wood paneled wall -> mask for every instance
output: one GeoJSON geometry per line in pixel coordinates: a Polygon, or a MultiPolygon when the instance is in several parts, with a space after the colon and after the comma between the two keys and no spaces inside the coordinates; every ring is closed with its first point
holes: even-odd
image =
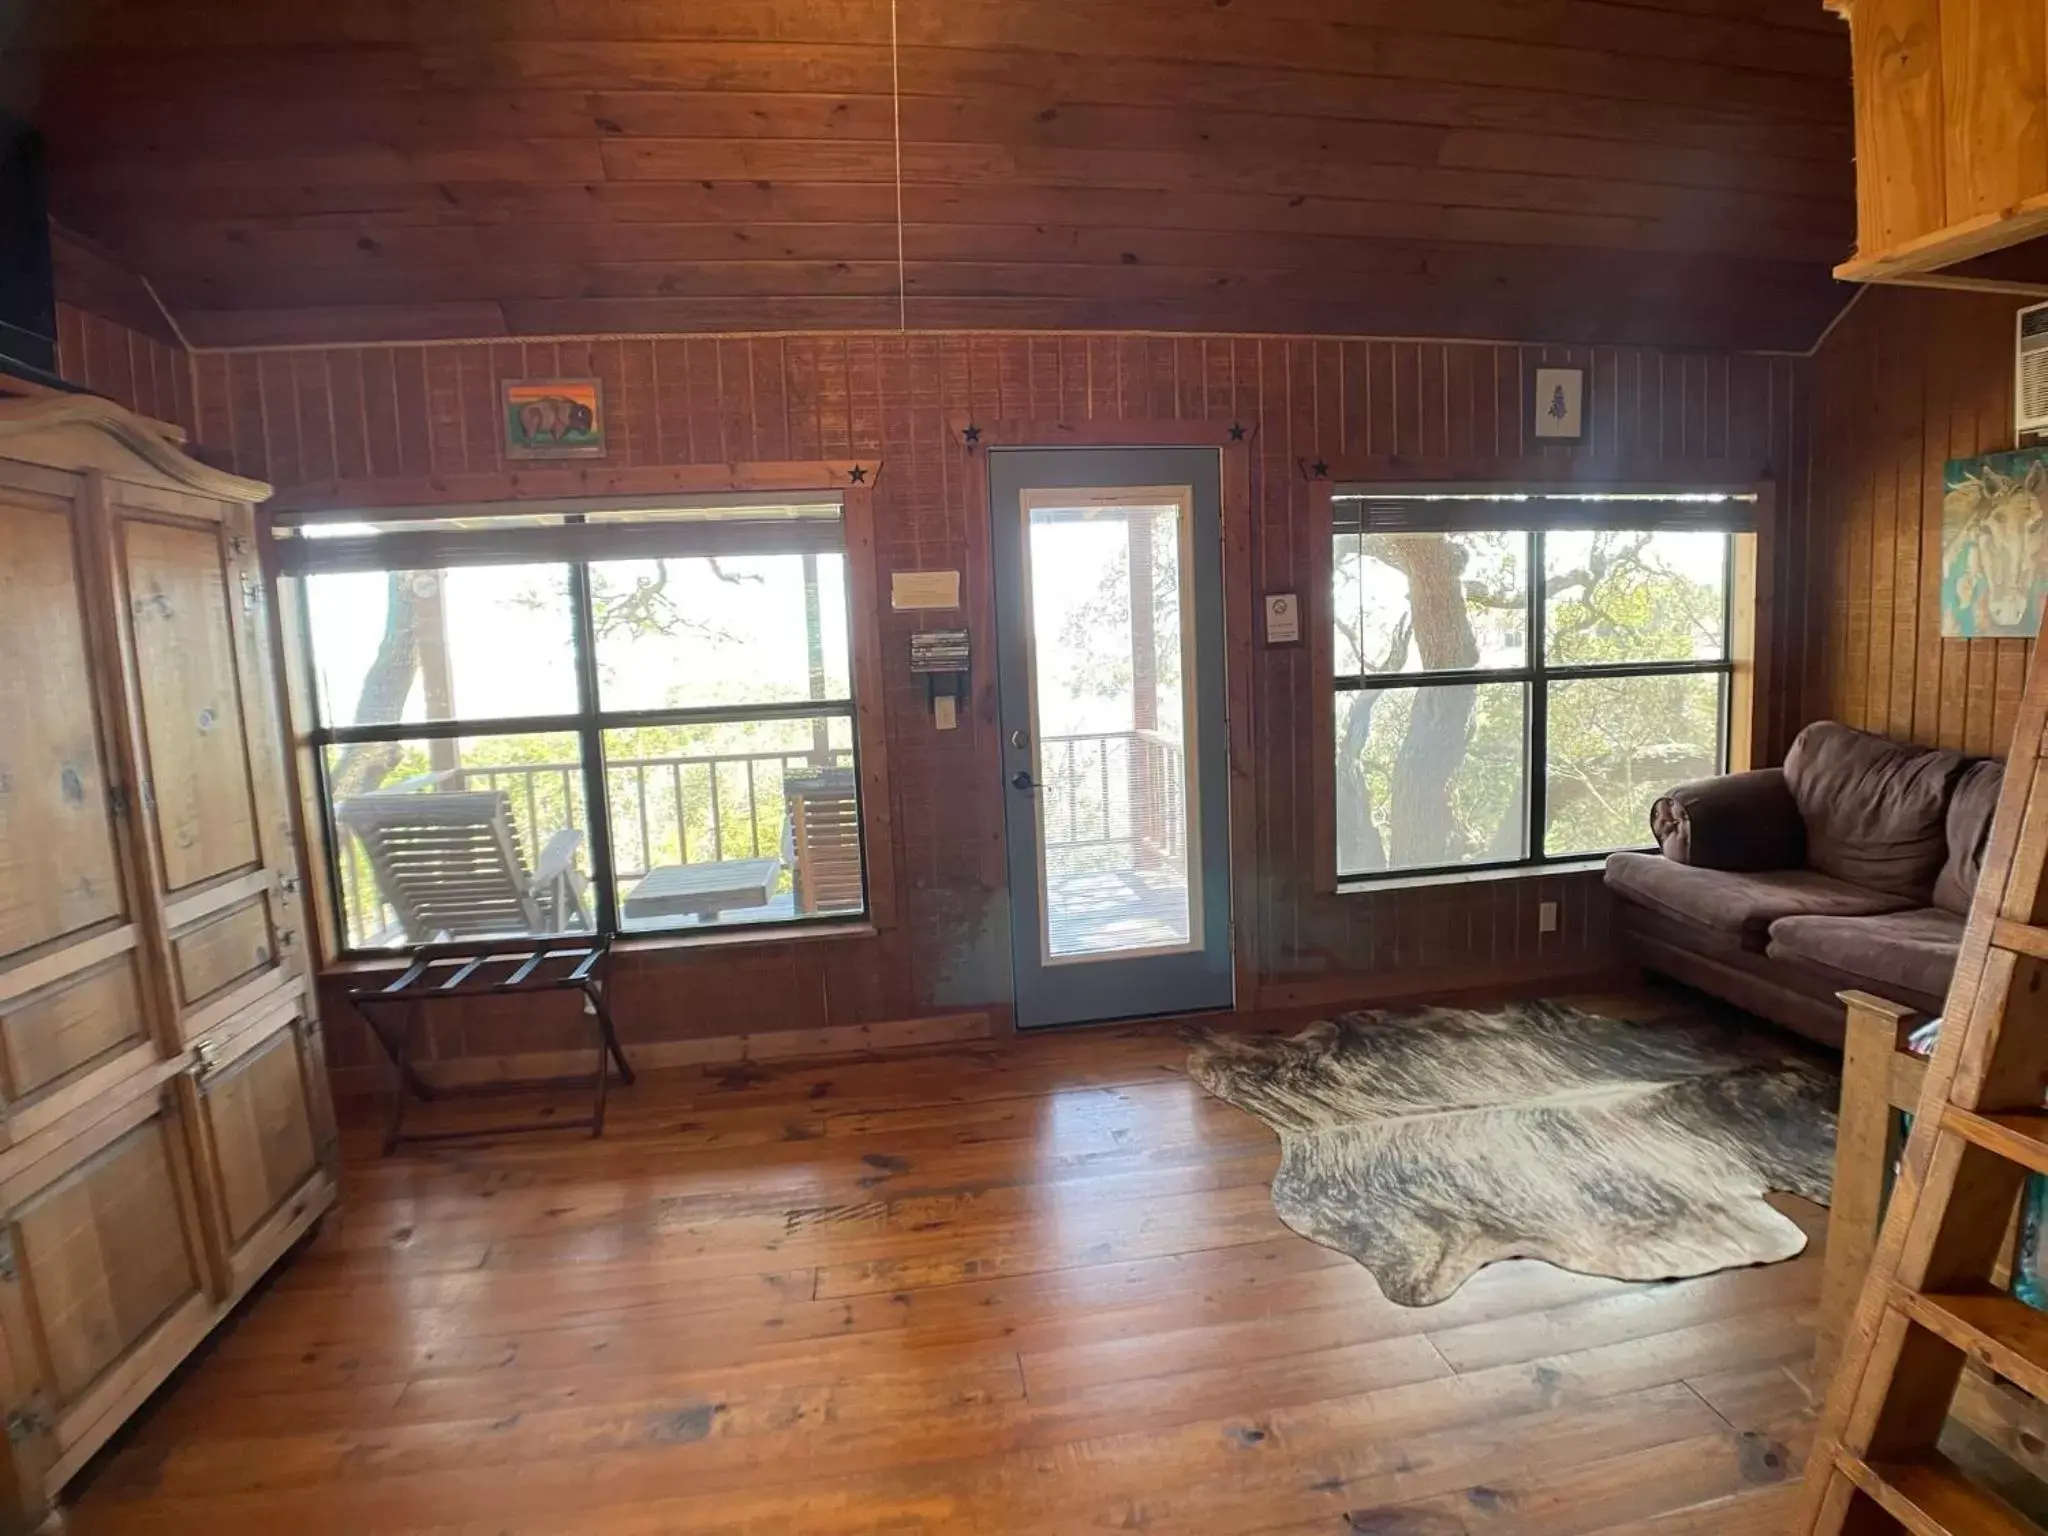
{"type": "Polygon", "coordinates": [[[2032,650],[2031,641],[1942,639],[1938,606],[1943,469],[1946,459],[2011,449],[2015,298],[1872,287],[1824,344],[1813,363],[1814,421],[1810,482],[1809,579],[1802,663],[1802,712],[1807,719],[1829,717],[1895,737],[1989,756],[2006,751],[2032,650]]]}
{"type": "Polygon", "coordinates": [[[182,426],[191,434],[195,424],[193,386],[189,355],[143,282],[107,253],[60,226],[52,231],[52,250],[58,306],[58,374],[148,417],[182,426]]]}
{"type": "Polygon", "coordinates": [[[183,349],[63,301],[59,303],[58,371],[64,379],[102,394],[143,415],[183,426],[190,432],[195,422],[191,372],[183,349]]]}
{"type": "MultiPolygon", "coordinates": [[[[197,357],[200,438],[282,489],[345,494],[351,482],[407,480],[426,498],[458,497],[462,475],[502,468],[497,387],[501,378],[598,375],[612,412],[612,463],[632,466],[880,455],[875,519],[882,569],[969,569],[964,452],[948,420],[1196,419],[1244,423],[1254,431],[1255,587],[1295,593],[1326,577],[1327,554],[1309,541],[1309,474],[1316,460],[1395,476],[1451,470],[1480,478],[1522,468],[1524,369],[1534,350],[1498,345],[1281,338],[946,334],[575,341],[205,353],[197,357]]],[[[954,733],[936,732],[905,658],[915,616],[882,614],[901,926],[875,940],[794,942],[640,959],[621,981],[626,1032],[640,1038],[821,1027],[1004,1004],[1009,993],[1005,897],[984,883],[985,851],[1001,835],[996,722],[968,717],[954,733]],[[704,982],[679,993],[668,965],[692,966],[704,982]]],[[[1315,815],[1308,748],[1319,689],[1303,647],[1255,650],[1257,861],[1237,877],[1254,884],[1259,1004],[1276,1007],[1404,995],[1597,968],[1608,958],[1608,916],[1597,874],[1336,896],[1313,891],[1315,815]],[[1561,904],[1562,930],[1538,936],[1538,903],[1561,904]]],[[[1543,354],[1592,368],[1591,441],[1583,448],[1546,450],[1594,472],[1646,475],[1800,462],[1803,365],[1795,359],[1596,348],[1543,354]]],[[[443,1056],[509,1049],[504,1037],[439,1042],[443,1056]]],[[[335,1040],[339,1060],[362,1061],[361,1041],[335,1040]]]]}
{"type": "Polygon", "coordinates": [[[278,5],[272,0],[115,0],[65,8],[72,46],[41,97],[60,212],[151,275],[196,343],[229,346],[589,332],[978,327],[1364,332],[1777,348],[1807,347],[1839,303],[1826,274],[1853,237],[1848,31],[1815,1],[1399,0],[465,0],[459,4],[278,5]]]}

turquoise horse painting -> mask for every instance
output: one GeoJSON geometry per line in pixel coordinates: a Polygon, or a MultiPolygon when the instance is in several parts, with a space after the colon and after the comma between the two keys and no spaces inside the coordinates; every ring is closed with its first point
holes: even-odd
{"type": "Polygon", "coordinates": [[[2048,448],[1949,461],[1944,480],[1940,606],[1942,636],[1963,638],[2032,637],[2039,633],[2048,585],[2048,448]]]}

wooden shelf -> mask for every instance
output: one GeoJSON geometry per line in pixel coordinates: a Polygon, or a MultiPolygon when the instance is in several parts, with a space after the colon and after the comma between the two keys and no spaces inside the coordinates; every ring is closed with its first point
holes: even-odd
{"type": "Polygon", "coordinates": [[[1945,1536],[1966,1532],[1973,1536],[2038,1536],[2036,1529],[1995,1496],[1974,1484],[1946,1458],[1931,1456],[1925,1459],[1891,1463],[1865,1464],[1848,1457],[1843,1464],[1851,1479],[1915,1536],[1945,1536]]]}
{"type": "Polygon", "coordinates": [[[1980,215],[1908,241],[1871,257],[1858,256],[1835,267],[1835,277],[1844,281],[1910,286],[1925,286],[2048,297],[2048,258],[2034,264],[2042,273],[2038,278],[1992,259],[2048,235],[2048,194],[2042,194],[1996,213],[1980,215]]]}
{"type": "Polygon", "coordinates": [[[2043,34],[2041,0],[1826,0],[1850,22],[1855,98],[1859,254],[1835,270],[1846,281],[1965,289],[2027,296],[2048,295],[2048,262],[2017,248],[2048,233],[2048,36],[2043,34]]]}
{"type": "Polygon", "coordinates": [[[2037,1399],[2048,1400],[2048,1315],[2036,1310],[2007,1293],[1995,1291],[1955,1294],[1920,1294],[1900,1286],[1895,1289],[1895,1302],[1909,1317],[2037,1399]]]}
{"type": "Polygon", "coordinates": [[[1948,1127],[1983,1149],[2036,1173],[2048,1176],[2048,1113],[2039,1112],[1996,1114],[1981,1114],[1950,1105],[1944,1114],[1948,1127]]]}

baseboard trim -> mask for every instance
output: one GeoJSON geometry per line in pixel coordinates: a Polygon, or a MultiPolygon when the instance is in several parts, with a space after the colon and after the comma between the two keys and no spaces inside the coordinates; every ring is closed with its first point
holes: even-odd
{"type": "MultiPolygon", "coordinates": [[[[1289,980],[1263,979],[1255,986],[1255,1005],[1231,1015],[1204,1015],[1203,1023],[1254,1021],[1268,1028],[1304,1021],[1337,1008],[1433,1003],[1462,1004],[1490,1002],[1533,986],[1588,992],[1612,985],[1625,973],[1612,956],[1577,954],[1482,968],[1459,967],[1367,973],[1338,973],[1289,980]]],[[[1009,1021],[985,1010],[873,1023],[679,1040],[627,1042],[627,1055],[637,1070],[792,1060],[877,1053],[987,1040],[1010,1034],[1009,1021]]],[[[574,1050],[471,1057],[419,1066],[420,1075],[432,1085],[447,1087],[589,1073],[595,1058],[593,1046],[574,1050]]],[[[388,1094],[392,1083],[387,1063],[330,1069],[336,1098],[358,1099],[388,1094]]]]}
{"type": "Polygon", "coordinates": [[[1351,1005],[1374,1006],[1403,1003],[1479,1001],[1535,984],[1585,991],[1613,982],[1624,973],[1612,954],[1579,954],[1482,967],[1454,967],[1374,973],[1339,973],[1295,979],[1266,979],[1257,988],[1258,1013],[1351,1005]]]}
{"type": "MultiPolygon", "coordinates": [[[[626,1042],[626,1054],[636,1071],[865,1054],[990,1039],[995,1029],[987,1012],[971,1012],[883,1022],[679,1040],[626,1042]]],[[[448,1087],[590,1073],[595,1059],[595,1045],[574,1050],[463,1058],[418,1066],[421,1077],[432,1085],[448,1087]]],[[[331,1071],[336,1097],[370,1097],[389,1093],[392,1079],[388,1064],[380,1063],[331,1071]]]]}

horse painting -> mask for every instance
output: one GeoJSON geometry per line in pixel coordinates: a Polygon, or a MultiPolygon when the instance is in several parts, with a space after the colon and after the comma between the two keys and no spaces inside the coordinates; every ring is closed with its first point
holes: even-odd
{"type": "Polygon", "coordinates": [[[2039,632],[2048,583],[2048,455],[2048,450],[2031,450],[1949,462],[1945,476],[1942,531],[1941,632],[1946,637],[2032,637],[2039,632]]]}

